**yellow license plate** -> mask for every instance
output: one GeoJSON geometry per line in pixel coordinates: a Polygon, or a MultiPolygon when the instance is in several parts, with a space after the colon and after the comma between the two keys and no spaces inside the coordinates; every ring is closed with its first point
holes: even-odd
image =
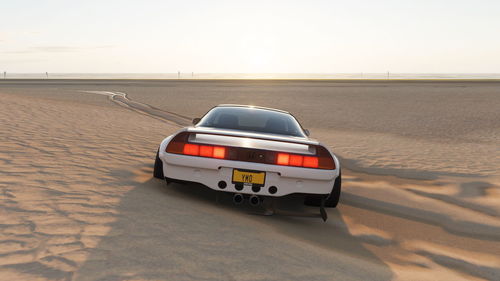
{"type": "Polygon", "coordinates": [[[243,171],[235,169],[233,171],[233,175],[232,179],[233,183],[246,183],[253,184],[264,185],[265,181],[265,172],[255,172],[243,171]]]}

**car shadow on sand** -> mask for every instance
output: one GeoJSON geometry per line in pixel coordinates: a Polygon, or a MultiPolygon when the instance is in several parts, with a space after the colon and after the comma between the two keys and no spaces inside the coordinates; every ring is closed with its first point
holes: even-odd
{"type": "Polygon", "coordinates": [[[363,241],[352,235],[343,219],[341,205],[338,209],[328,210],[329,220],[325,223],[318,217],[301,217],[300,214],[317,214],[317,208],[303,207],[296,198],[288,198],[277,203],[277,213],[272,216],[255,215],[263,211],[246,204],[233,206],[231,196],[222,194],[216,202],[216,192],[196,184],[169,184],[151,177],[151,167],[140,167],[138,172],[144,174],[138,178],[128,171],[114,171],[113,176],[134,188],[124,195],[118,207],[116,220],[108,225],[111,229],[95,248],[89,249],[89,256],[76,273],[75,280],[134,280],[138,279],[157,280],[390,280],[394,276],[388,265],[363,246],[363,241]]]}

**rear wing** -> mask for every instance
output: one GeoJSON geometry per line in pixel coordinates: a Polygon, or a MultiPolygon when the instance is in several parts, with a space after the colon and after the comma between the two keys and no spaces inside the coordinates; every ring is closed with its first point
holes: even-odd
{"type": "Polygon", "coordinates": [[[278,142],[293,143],[309,145],[319,145],[318,141],[309,138],[290,136],[284,136],[267,134],[239,131],[219,129],[198,127],[190,127],[186,129],[187,132],[197,134],[204,134],[235,137],[256,139],[276,141],[278,142]]]}

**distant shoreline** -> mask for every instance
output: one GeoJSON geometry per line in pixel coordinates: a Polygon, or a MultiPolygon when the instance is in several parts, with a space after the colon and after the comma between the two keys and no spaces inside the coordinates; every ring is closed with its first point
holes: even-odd
{"type": "Polygon", "coordinates": [[[308,80],[331,81],[345,80],[354,81],[403,80],[407,81],[422,80],[500,80],[500,73],[399,73],[395,72],[371,73],[357,72],[359,73],[203,73],[189,72],[161,73],[71,73],[45,72],[36,73],[16,72],[10,72],[7,70],[0,70],[0,79],[82,79],[86,80],[90,79],[95,80],[107,79],[131,80],[225,80],[299,80],[304,81],[308,80]]]}
{"type": "Polygon", "coordinates": [[[425,78],[408,79],[402,78],[381,79],[381,78],[368,79],[352,78],[347,79],[345,78],[201,78],[197,79],[179,78],[181,79],[173,78],[4,78],[6,79],[0,78],[0,84],[9,84],[23,82],[64,82],[79,81],[83,82],[100,81],[127,81],[134,82],[148,81],[183,82],[238,82],[245,81],[250,82],[254,81],[269,82],[334,82],[342,83],[357,82],[365,83],[367,82],[384,83],[415,83],[426,82],[430,83],[439,82],[453,83],[468,82],[500,82],[500,78],[435,78],[431,79],[425,78]]]}

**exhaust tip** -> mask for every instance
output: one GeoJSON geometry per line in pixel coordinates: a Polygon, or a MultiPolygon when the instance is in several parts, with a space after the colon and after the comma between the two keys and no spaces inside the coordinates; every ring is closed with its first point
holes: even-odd
{"type": "Polygon", "coordinates": [[[244,199],[243,195],[238,193],[236,194],[234,194],[233,199],[233,203],[238,205],[242,203],[244,199]]]}
{"type": "Polygon", "coordinates": [[[242,183],[239,183],[235,184],[235,189],[239,191],[241,191],[243,188],[244,187],[242,183]]]}
{"type": "Polygon", "coordinates": [[[227,185],[228,184],[224,181],[219,181],[218,183],[218,187],[221,189],[225,189],[227,185]]]}
{"type": "Polygon", "coordinates": [[[268,190],[270,194],[275,194],[277,191],[278,190],[276,186],[270,186],[268,190]]]}
{"type": "Polygon", "coordinates": [[[259,197],[255,195],[252,195],[249,200],[250,204],[253,206],[257,206],[259,205],[261,201],[259,197]]]}

